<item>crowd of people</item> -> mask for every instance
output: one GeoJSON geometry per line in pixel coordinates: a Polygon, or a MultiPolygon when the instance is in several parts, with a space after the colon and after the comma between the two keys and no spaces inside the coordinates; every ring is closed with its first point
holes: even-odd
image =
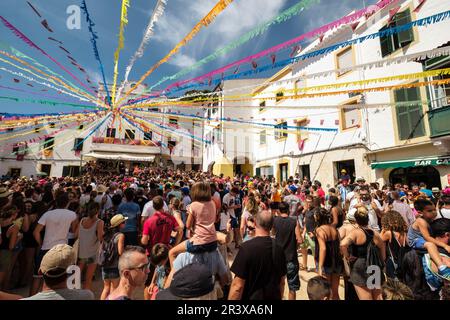
{"type": "Polygon", "coordinates": [[[307,178],[291,177],[286,181],[278,182],[272,178],[241,175],[231,178],[203,172],[185,171],[146,167],[126,173],[96,172],[88,169],[82,177],[41,178],[3,178],[0,185],[0,299],[56,300],[61,299],[94,299],[93,286],[101,271],[103,285],[100,300],[132,300],[141,289],[145,300],[295,300],[300,289],[300,270],[317,274],[308,281],[307,293],[310,300],[396,300],[449,299],[450,273],[450,188],[428,190],[424,183],[386,185],[368,184],[362,176],[350,184],[350,177],[344,175],[336,186],[325,191],[319,181],[311,181],[307,178]],[[68,267],[78,266],[82,279],[82,288],[70,289],[68,267]],[[13,294],[11,290],[22,287],[30,288],[27,297],[13,294]],[[343,295],[339,289],[342,282],[345,289],[343,295]]]}

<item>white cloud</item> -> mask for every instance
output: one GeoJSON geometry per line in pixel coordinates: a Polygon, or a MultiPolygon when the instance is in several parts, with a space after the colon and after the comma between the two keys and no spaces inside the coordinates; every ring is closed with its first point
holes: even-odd
{"type": "MultiPolygon", "coordinates": [[[[214,48],[224,45],[237,38],[258,25],[277,15],[287,0],[235,0],[218,16],[215,21],[206,28],[202,29],[195,37],[196,45],[194,48],[190,48],[192,56],[198,58],[196,55],[206,47],[214,48]]],[[[197,22],[209,12],[217,2],[217,0],[200,0],[191,3],[187,7],[185,3],[181,11],[181,2],[177,3],[178,10],[173,10],[173,7],[169,8],[158,22],[156,27],[154,39],[162,43],[168,43],[173,46],[183,39],[197,22]]],[[[180,67],[187,66],[194,62],[194,59],[184,55],[177,59],[173,58],[168,62],[180,67]]]]}
{"type": "Polygon", "coordinates": [[[170,62],[172,64],[178,67],[183,68],[188,67],[195,63],[196,61],[195,59],[188,56],[184,54],[179,54],[175,56],[174,56],[170,62]]]}

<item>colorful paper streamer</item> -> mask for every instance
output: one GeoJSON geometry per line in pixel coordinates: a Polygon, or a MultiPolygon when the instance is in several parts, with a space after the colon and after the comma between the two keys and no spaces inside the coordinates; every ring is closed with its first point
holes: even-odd
{"type": "Polygon", "coordinates": [[[161,65],[165,63],[184,46],[193,39],[193,37],[203,28],[201,27],[206,27],[213,22],[218,15],[225,10],[228,5],[234,1],[232,0],[219,0],[212,10],[199,22],[194,27],[183,39],[163,58],[157,63],[148,70],[140,79],[133,88],[127,91],[124,97],[120,99],[117,103],[118,105],[130,95],[149,75],[161,65]]]}

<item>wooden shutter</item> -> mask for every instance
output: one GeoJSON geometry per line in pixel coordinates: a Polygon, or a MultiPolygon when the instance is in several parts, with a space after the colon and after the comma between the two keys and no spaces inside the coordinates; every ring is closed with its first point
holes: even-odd
{"type": "MultiPolygon", "coordinates": [[[[404,31],[398,33],[398,43],[400,47],[401,47],[405,46],[413,41],[414,41],[414,37],[413,28],[411,28],[404,31]]],[[[395,25],[398,27],[407,24],[411,22],[411,16],[410,11],[408,8],[407,10],[400,12],[395,15],[395,25]]]]}
{"type": "MultiPolygon", "coordinates": [[[[399,139],[404,140],[417,137],[424,136],[425,132],[423,118],[422,106],[420,103],[413,105],[397,105],[396,108],[398,129],[399,131],[399,139]]],[[[401,102],[416,101],[420,100],[420,93],[419,88],[410,88],[408,89],[399,89],[394,92],[396,102],[401,102]]]]}

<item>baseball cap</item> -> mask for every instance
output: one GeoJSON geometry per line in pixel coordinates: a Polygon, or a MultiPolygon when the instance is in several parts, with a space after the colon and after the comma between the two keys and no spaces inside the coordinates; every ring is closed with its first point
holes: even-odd
{"type": "Polygon", "coordinates": [[[174,276],[169,288],[158,292],[155,300],[181,300],[184,298],[193,298],[205,295],[213,291],[214,287],[213,275],[207,266],[199,263],[192,263],[175,272],[174,276]]]}
{"type": "Polygon", "coordinates": [[[437,187],[433,187],[432,190],[433,193],[439,193],[440,191],[441,190],[437,187]]]}
{"type": "Polygon", "coordinates": [[[347,172],[344,168],[343,170],[342,168],[341,173],[346,173],[347,172]]]}
{"type": "Polygon", "coordinates": [[[40,271],[45,275],[52,278],[57,278],[61,276],[66,273],[66,269],[70,266],[76,264],[76,254],[72,247],[66,244],[60,244],[56,245],[45,254],[42,260],[40,267],[40,271]],[[50,271],[59,271],[57,270],[61,271],[57,273],[50,271]]]}
{"type": "Polygon", "coordinates": [[[367,181],[363,178],[365,177],[360,176],[358,177],[357,177],[355,181],[357,182],[360,181],[367,181]]]}
{"type": "Polygon", "coordinates": [[[297,191],[297,187],[294,186],[294,185],[290,185],[292,186],[289,186],[290,191],[294,193],[297,191]]]}

